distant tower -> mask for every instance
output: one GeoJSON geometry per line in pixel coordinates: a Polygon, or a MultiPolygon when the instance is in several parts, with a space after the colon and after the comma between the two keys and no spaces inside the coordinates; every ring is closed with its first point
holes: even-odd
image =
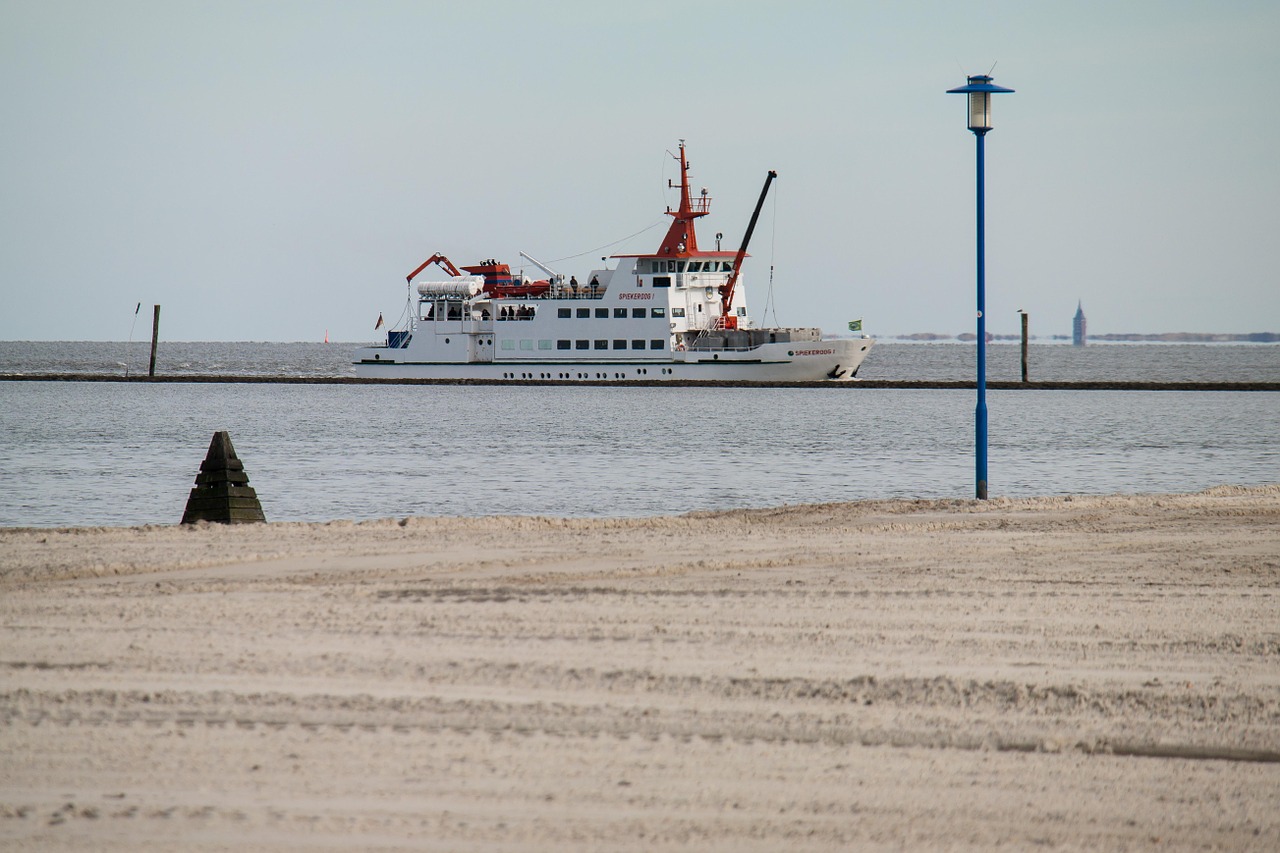
{"type": "Polygon", "coordinates": [[[1087,339],[1087,323],[1086,318],[1082,310],[1082,304],[1078,301],[1078,307],[1073,319],[1073,332],[1072,341],[1074,346],[1085,346],[1087,339]]]}

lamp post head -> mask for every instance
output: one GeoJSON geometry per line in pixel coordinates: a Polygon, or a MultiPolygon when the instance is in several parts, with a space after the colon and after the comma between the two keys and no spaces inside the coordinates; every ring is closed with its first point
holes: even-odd
{"type": "Polygon", "coordinates": [[[983,135],[992,128],[990,98],[994,93],[1011,93],[1015,90],[993,85],[990,75],[972,75],[967,78],[968,82],[966,86],[950,89],[946,93],[968,94],[968,128],[977,135],[983,135]]]}

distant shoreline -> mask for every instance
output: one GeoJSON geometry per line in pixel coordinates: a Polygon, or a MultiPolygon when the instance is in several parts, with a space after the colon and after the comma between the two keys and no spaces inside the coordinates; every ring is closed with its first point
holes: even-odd
{"type": "MultiPolygon", "coordinates": [[[[1087,342],[1182,343],[1280,343],[1280,332],[1261,332],[1237,334],[1171,332],[1150,334],[1126,333],[1092,334],[1087,337],[1087,342]]],[[[967,332],[956,335],[933,333],[916,333],[878,338],[882,341],[909,342],[974,342],[977,337],[975,333],[967,332]]],[[[1040,341],[1071,342],[1071,335],[1056,335],[1041,337],[1032,335],[1027,339],[1032,342],[1040,341]]],[[[1020,342],[1021,334],[1005,335],[988,334],[988,342],[1020,342]]]]}

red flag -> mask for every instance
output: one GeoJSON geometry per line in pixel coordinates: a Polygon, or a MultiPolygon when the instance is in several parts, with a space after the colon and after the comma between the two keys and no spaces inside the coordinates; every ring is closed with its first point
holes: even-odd
{"type": "Polygon", "coordinates": [[[383,316],[380,312],[376,325],[375,323],[375,330],[376,330],[382,327],[384,323],[383,316]]]}

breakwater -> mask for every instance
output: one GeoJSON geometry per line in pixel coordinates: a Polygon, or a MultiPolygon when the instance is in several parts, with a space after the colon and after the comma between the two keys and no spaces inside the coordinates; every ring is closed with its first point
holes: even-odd
{"type": "MultiPolygon", "coordinates": [[[[366,378],[347,376],[290,376],[199,374],[144,376],[126,376],[102,373],[0,374],[0,381],[65,382],[109,382],[134,384],[177,383],[332,385],[537,386],[610,386],[614,387],[813,388],[850,390],[863,389],[963,390],[976,388],[976,381],[936,380],[858,380],[850,382],[763,382],[678,380],[656,381],[559,380],[414,379],[366,378]]],[[[1108,380],[1062,381],[1001,381],[987,381],[987,388],[992,390],[1135,391],[1246,391],[1271,392],[1280,391],[1280,382],[1196,381],[1179,382],[1108,380]]]]}

